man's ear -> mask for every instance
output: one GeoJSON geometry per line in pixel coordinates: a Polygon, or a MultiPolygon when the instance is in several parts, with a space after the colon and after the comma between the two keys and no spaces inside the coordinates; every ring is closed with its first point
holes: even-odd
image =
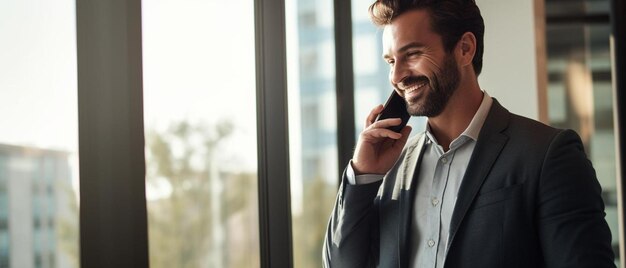
{"type": "Polygon", "coordinates": [[[457,49],[456,47],[457,55],[457,62],[462,66],[471,65],[473,59],[476,52],[476,38],[473,33],[469,32],[465,32],[461,37],[457,44],[457,49]]]}

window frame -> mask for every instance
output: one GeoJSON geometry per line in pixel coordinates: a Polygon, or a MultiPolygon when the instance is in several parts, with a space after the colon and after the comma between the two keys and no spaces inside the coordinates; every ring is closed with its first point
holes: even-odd
{"type": "Polygon", "coordinates": [[[76,0],[76,11],[79,143],[80,189],[80,267],[149,267],[147,216],[145,193],[145,172],[142,75],[141,0],[116,0],[112,1],[76,0]]]}

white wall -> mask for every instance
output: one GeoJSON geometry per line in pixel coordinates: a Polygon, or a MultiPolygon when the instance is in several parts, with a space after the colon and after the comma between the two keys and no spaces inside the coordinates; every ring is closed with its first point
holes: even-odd
{"type": "Polygon", "coordinates": [[[481,10],[485,23],[485,51],[483,59],[483,70],[479,78],[480,87],[494,97],[511,112],[535,119],[538,117],[537,69],[535,44],[534,9],[533,0],[476,0],[477,4],[481,10]]]}

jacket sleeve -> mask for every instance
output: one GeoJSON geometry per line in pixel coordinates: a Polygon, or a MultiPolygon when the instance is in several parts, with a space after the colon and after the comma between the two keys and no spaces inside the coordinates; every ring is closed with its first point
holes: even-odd
{"type": "Polygon", "coordinates": [[[601,188],[590,161],[586,157],[580,138],[574,131],[565,130],[555,136],[549,148],[545,157],[540,177],[537,210],[539,234],[546,267],[614,267],[614,256],[611,246],[611,232],[605,220],[604,205],[601,195],[601,188]]]}
{"type": "Polygon", "coordinates": [[[348,181],[344,171],[341,185],[336,200],[332,214],[327,227],[323,251],[323,257],[324,267],[328,268],[333,267],[347,268],[354,267],[375,267],[377,262],[379,245],[378,240],[379,230],[377,196],[382,181],[359,185],[351,185],[348,181]]]}

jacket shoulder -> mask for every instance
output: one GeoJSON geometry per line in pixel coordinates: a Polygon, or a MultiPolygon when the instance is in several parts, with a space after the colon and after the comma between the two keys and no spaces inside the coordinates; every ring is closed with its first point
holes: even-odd
{"type": "Polygon", "coordinates": [[[559,133],[563,131],[563,129],[558,129],[533,119],[532,119],[510,112],[505,108],[494,98],[494,102],[483,127],[485,130],[486,134],[499,131],[506,135],[510,138],[519,142],[527,142],[536,143],[549,142],[559,133]]]}

